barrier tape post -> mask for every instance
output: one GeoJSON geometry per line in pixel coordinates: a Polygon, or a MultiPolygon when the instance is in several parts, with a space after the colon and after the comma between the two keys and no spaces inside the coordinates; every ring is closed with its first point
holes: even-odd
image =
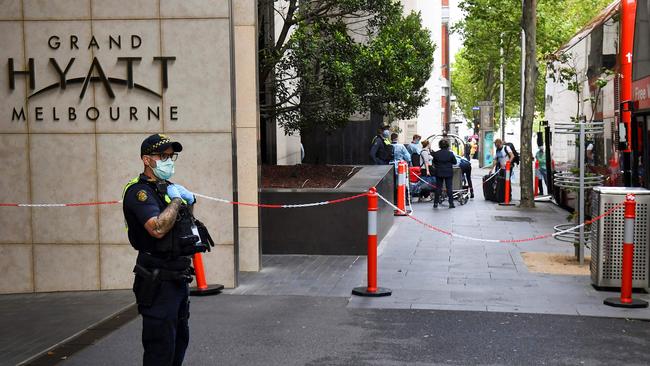
{"type": "Polygon", "coordinates": [[[603,304],[615,307],[632,308],[644,308],[648,307],[648,302],[638,299],[632,299],[632,292],[633,268],[634,244],[634,231],[636,203],[635,198],[633,194],[627,194],[625,203],[624,226],[623,253],[621,275],[621,292],[620,297],[614,297],[605,299],[603,304]]]}
{"type": "Polygon", "coordinates": [[[511,162],[507,160],[505,169],[506,169],[505,173],[505,177],[504,202],[500,203],[499,204],[499,205],[506,206],[510,206],[515,205],[510,202],[510,192],[511,188],[510,184],[511,170],[511,162]]]}
{"type": "Polygon", "coordinates": [[[398,161],[398,175],[397,198],[397,207],[400,209],[394,211],[394,216],[406,216],[406,177],[407,163],[403,161],[398,161]]]}
{"type": "Polygon", "coordinates": [[[223,290],[224,286],[220,284],[208,285],[205,277],[204,268],[202,257],[201,253],[195,253],[193,257],[193,262],[197,284],[197,288],[190,288],[190,295],[195,296],[206,296],[218,294],[223,290]]]}
{"type": "Polygon", "coordinates": [[[537,160],[535,160],[535,164],[534,183],[534,196],[538,196],[539,194],[539,179],[537,175],[537,171],[539,170],[539,161],[537,160]]]}
{"type": "Polygon", "coordinates": [[[353,295],[368,297],[382,297],[391,295],[392,291],[389,289],[377,287],[377,244],[378,246],[377,235],[378,195],[375,187],[370,187],[368,194],[368,228],[367,251],[367,261],[368,265],[367,272],[367,287],[357,287],[352,290],[353,295]]]}

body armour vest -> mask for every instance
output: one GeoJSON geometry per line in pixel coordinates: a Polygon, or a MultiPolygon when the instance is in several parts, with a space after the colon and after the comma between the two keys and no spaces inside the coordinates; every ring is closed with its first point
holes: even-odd
{"type": "MultiPolygon", "coordinates": [[[[183,201],[177,215],[175,224],[172,228],[164,237],[159,239],[152,237],[146,232],[146,240],[141,239],[139,240],[129,233],[129,238],[132,245],[136,250],[148,252],[153,255],[166,258],[175,258],[180,256],[184,256],[206,251],[209,247],[204,244],[201,236],[197,227],[197,221],[193,216],[189,206],[183,201]]],[[[123,197],[125,197],[128,191],[141,185],[145,184],[156,193],[152,198],[156,200],[161,212],[165,210],[172,199],[167,194],[167,187],[170,183],[166,181],[150,181],[145,179],[141,176],[132,180],[125,186],[123,197]]],[[[129,227],[127,222],[127,231],[132,230],[129,227]]]]}

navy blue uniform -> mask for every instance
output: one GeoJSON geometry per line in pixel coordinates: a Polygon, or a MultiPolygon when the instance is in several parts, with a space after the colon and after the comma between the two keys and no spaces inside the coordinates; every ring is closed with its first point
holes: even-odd
{"type": "Polygon", "coordinates": [[[444,182],[449,200],[449,207],[454,207],[453,196],[453,166],[457,163],[454,153],[448,150],[442,149],[433,153],[433,163],[435,167],[436,175],[437,187],[434,199],[434,205],[436,207],[442,192],[442,186],[444,182]]]}
{"type": "MultiPolygon", "coordinates": [[[[186,281],[170,279],[160,275],[161,280],[157,282],[157,289],[151,303],[138,298],[138,294],[143,286],[149,286],[140,274],[136,274],[133,288],[138,302],[138,310],[143,319],[142,341],[144,349],[143,365],[148,366],[178,366],[182,364],[189,341],[189,287],[186,281]]],[[[160,240],[149,235],[144,225],[148,220],[159,215],[168,206],[158,193],[154,182],[148,180],[145,175],[141,175],[138,182],[128,187],[125,192],[123,203],[123,210],[128,230],[129,241],[139,252],[137,264],[152,272],[156,270],[164,271],[168,274],[188,270],[191,261],[186,257],[170,258],[168,254],[156,251],[156,244],[160,240]]]]}

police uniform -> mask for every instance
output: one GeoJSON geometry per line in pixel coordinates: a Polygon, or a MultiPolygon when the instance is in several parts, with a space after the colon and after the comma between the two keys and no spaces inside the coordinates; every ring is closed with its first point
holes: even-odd
{"type": "MultiPolygon", "coordinates": [[[[192,280],[193,271],[189,255],[205,250],[180,246],[178,236],[187,235],[187,231],[192,229],[179,230],[180,211],[173,229],[160,239],[150,236],[144,225],[150,219],[160,215],[171,201],[166,192],[167,181],[153,180],[143,174],[131,180],[125,187],[123,194],[123,210],[130,243],[139,252],[134,270],[135,276],[133,288],[138,306],[138,310],[143,319],[142,341],[144,349],[143,365],[147,366],[181,365],[189,342],[189,284],[192,280]]],[[[155,152],[161,152],[170,146],[176,151],[182,150],[182,146],[176,142],[172,142],[163,135],[152,135],[143,142],[140,155],[148,155],[155,152]]],[[[189,237],[195,242],[198,237],[189,237]]]]}

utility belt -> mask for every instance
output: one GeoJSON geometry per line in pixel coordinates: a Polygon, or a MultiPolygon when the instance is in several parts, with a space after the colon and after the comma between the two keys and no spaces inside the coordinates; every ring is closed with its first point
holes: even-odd
{"type": "Polygon", "coordinates": [[[165,260],[144,252],[140,252],[135,266],[133,271],[136,275],[133,288],[138,305],[147,307],[152,305],[159,291],[163,281],[174,282],[178,284],[184,284],[192,282],[192,277],[194,274],[194,270],[190,265],[190,259],[186,257],[180,257],[173,260],[165,260]]]}

